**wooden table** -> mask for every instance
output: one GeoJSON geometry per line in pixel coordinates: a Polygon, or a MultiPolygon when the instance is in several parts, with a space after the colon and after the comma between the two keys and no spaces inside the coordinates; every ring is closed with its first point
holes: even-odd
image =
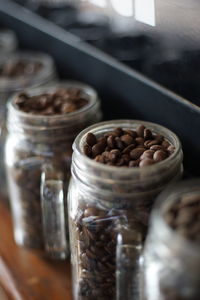
{"type": "Polygon", "coordinates": [[[72,300],[71,291],[71,281],[70,266],[69,262],[51,262],[42,258],[31,251],[25,250],[16,246],[13,239],[13,235],[11,219],[9,211],[5,204],[0,201],[0,285],[6,293],[9,300],[72,300]]]}

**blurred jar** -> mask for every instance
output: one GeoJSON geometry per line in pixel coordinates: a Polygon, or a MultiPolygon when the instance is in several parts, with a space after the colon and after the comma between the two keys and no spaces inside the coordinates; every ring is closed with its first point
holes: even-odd
{"type": "Polygon", "coordinates": [[[9,98],[13,93],[24,89],[30,87],[30,88],[44,85],[54,80],[57,76],[55,66],[53,61],[51,57],[45,54],[34,52],[21,52],[17,53],[11,54],[4,56],[0,56],[0,121],[1,119],[0,126],[0,174],[1,178],[0,185],[0,191],[3,196],[7,196],[5,179],[4,162],[4,147],[6,135],[6,105],[9,98]]]}
{"type": "MultiPolygon", "coordinates": [[[[56,258],[65,258],[68,253],[68,245],[65,234],[67,235],[68,231],[65,225],[65,218],[64,211],[66,191],[70,174],[71,156],[71,149],[72,143],[76,135],[83,129],[101,119],[101,114],[99,101],[95,90],[88,86],[80,83],[72,82],[65,82],[51,87],[34,89],[26,92],[31,96],[48,95],[53,94],[59,88],[73,91],[80,90],[81,96],[87,100],[87,104],[80,109],[67,114],[39,115],[26,112],[19,110],[14,103],[15,96],[8,107],[8,136],[5,150],[7,174],[9,187],[9,192],[13,218],[15,240],[17,244],[25,247],[46,250],[49,256],[56,258]]],[[[57,101],[64,101],[61,97],[57,101]]]]}
{"type": "Polygon", "coordinates": [[[194,180],[186,181],[169,188],[160,195],[152,214],[149,234],[146,243],[144,253],[144,272],[143,289],[144,293],[142,299],[149,300],[198,300],[200,295],[200,246],[199,239],[200,235],[199,224],[200,185],[200,178],[194,180]],[[198,239],[195,242],[194,238],[198,239]]]}
{"type": "MultiPolygon", "coordinates": [[[[177,180],[181,177],[182,171],[182,152],[180,143],[176,135],[167,129],[156,124],[141,121],[127,120],[119,120],[115,121],[109,121],[97,124],[86,129],[78,135],[73,145],[72,170],[72,178],[69,189],[68,198],[71,252],[71,256],[73,275],[73,292],[75,300],[112,299],[116,299],[116,279],[115,275],[116,271],[116,260],[117,238],[118,234],[122,235],[123,239],[123,246],[129,235],[130,230],[135,233],[133,239],[135,243],[133,247],[137,245],[139,251],[146,234],[149,212],[156,196],[169,182],[177,180]],[[89,132],[94,134],[97,138],[108,132],[112,132],[119,127],[123,129],[135,129],[142,124],[157,134],[163,135],[176,149],[174,153],[167,159],[159,163],[153,165],[140,168],[127,168],[105,165],[97,162],[87,157],[84,153],[83,148],[86,142],[86,137],[89,132]]],[[[121,286],[121,277],[125,262],[121,260],[120,251],[119,256],[118,284],[121,286]]],[[[126,291],[121,291],[122,299],[126,299],[126,291]]],[[[139,256],[138,252],[135,261],[139,256]]]]}
{"type": "Polygon", "coordinates": [[[17,40],[16,36],[14,32],[10,30],[0,30],[0,55],[15,51],[17,47],[17,40]]]}

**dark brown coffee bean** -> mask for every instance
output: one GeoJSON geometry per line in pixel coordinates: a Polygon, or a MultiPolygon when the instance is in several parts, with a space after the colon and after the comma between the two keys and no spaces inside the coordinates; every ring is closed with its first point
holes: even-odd
{"type": "Polygon", "coordinates": [[[98,209],[94,207],[91,207],[87,208],[84,212],[84,217],[97,216],[98,216],[98,209]]]}
{"type": "Polygon", "coordinates": [[[157,150],[154,154],[153,157],[154,161],[159,162],[167,158],[167,153],[165,151],[161,150],[157,150]]]}
{"type": "Polygon", "coordinates": [[[137,132],[135,131],[126,129],[125,131],[124,129],[124,134],[127,134],[131,136],[135,139],[137,136],[137,132]]]}
{"type": "Polygon", "coordinates": [[[166,150],[170,145],[170,143],[168,141],[164,140],[162,143],[162,145],[166,150]]]}
{"type": "Polygon", "coordinates": [[[103,144],[102,143],[98,143],[96,144],[92,147],[92,151],[93,157],[95,157],[105,151],[103,150],[105,149],[103,144]]]}
{"type": "Polygon", "coordinates": [[[86,139],[87,144],[91,146],[95,145],[97,142],[96,136],[92,133],[88,133],[86,139]]]}
{"type": "Polygon", "coordinates": [[[83,148],[84,154],[89,157],[92,153],[92,148],[87,144],[85,144],[83,148]]]}
{"type": "Polygon", "coordinates": [[[150,147],[150,150],[154,150],[155,151],[160,150],[164,150],[164,147],[160,145],[154,145],[150,147]]]}
{"type": "Polygon", "coordinates": [[[145,128],[144,131],[144,139],[147,140],[152,139],[152,134],[151,130],[145,128]]]}
{"type": "Polygon", "coordinates": [[[111,148],[111,149],[115,148],[115,137],[112,135],[110,135],[107,139],[107,146],[111,148]]]}
{"type": "Polygon", "coordinates": [[[135,139],[136,144],[138,145],[142,145],[143,147],[144,143],[144,138],[140,137],[139,137],[135,139]]]}
{"type": "Polygon", "coordinates": [[[158,142],[156,143],[161,144],[164,139],[165,138],[161,135],[158,134],[154,136],[154,139],[158,142]]]}
{"type": "Polygon", "coordinates": [[[123,136],[123,132],[122,128],[116,128],[114,131],[117,135],[119,138],[122,134],[123,136]]]}
{"type": "Polygon", "coordinates": [[[152,159],[155,152],[156,151],[150,150],[145,150],[141,156],[140,159],[151,158],[152,159]]]}
{"type": "Polygon", "coordinates": [[[157,145],[158,143],[158,141],[157,140],[154,140],[150,141],[148,143],[144,143],[146,147],[147,146],[149,148],[154,145],[157,145]]]}
{"type": "Polygon", "coordinates": [[[119,150],[118,149],[114,149],[110,151],[109,155],[109,159],[111,162],[115,162],[120,156],[121,154],[119,150]]]}
{"type": "Polygon", "coordinates": [[[142,155],[145,150],[144,148],[137,148],[133,149],[130,153],[130,155],[131,159],[136,160],[142,155]]]}
{"type": "Polygon", "coordinates": [[[144,125],[140,125],[140,127],[139,125],[136,131],[138,136],[144,138],[144,134],[145,126],[144,125]]]}
{"type": "Polygon", "coordinates": [[[129,135],[127,134],[120,137],[120,138],[123,143],[127,146],[131,145],[133,141],[133,138],[129,135]]]}
{"type": "Polygon", "coordinates": [[[131,152],[130,151],[134,149],[136,145],[134,144],[136,143],[134,143],[130,145],[125,148],[122,152],[123,154],[127,154],[131,152]]]}
{"type": "Polygon", "coordinates": [[[123,158],[120,158],[120,160],[119,158],[115,164],[117,166],[121,166],[125,164],[123,163],[125,163],[123,158]]]}
{"type": "Polygon", "coordinates": [[[115,138],[115,143],[118,149],[123,150],[124,149],[124,145],[120,138],[118,137],[115,138]]]}
{"type": "Polygon", "coordinates": [[[140,160],[133,160],[129,162],[129,167],[139,167],[139,164],[140,160]]]}
{"type": "Polygon", "coordinates": [[[127,154],[123,154],[122,157],[124,161],[125,164],[129,164],[130,158],[131,157],[127,154]]]}
{"type": "Polygon", "coordinates": [[[106,149],[107,143],[107,138],[106,137],[102,137],[98,139],[97,143],[103,144],[101,145],[104,146],[106,149]]]}
{"type": "Polygon", "coordinates": [[[139,164],[140,167],[143,167],[148,166],[156,163],[155,162],[153,159],[147,158],[145,159],[141,160],[139,164]]]}

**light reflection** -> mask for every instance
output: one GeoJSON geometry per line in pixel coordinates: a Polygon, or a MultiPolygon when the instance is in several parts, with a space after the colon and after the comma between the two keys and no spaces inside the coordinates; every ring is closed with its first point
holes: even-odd
{"type": "Polygon", "coordinates": [[[115,11],[120,15],[126,17],[132,17],[133,15],[133,1],[131,0],[110,0],[111,3],[115,11]]]}

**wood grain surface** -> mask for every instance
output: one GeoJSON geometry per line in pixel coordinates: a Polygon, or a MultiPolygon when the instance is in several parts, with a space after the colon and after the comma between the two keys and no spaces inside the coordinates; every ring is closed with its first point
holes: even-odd
{"type": "Polygon", "coordinates": [[[0,284],[6,292],[7,296],[10,300],[72,300],[71,291],[71,285],[70,262],[51,262],[37,255],[35,252],[23,249],[15,245],[13,238],[12,224],[10,214],[8,208],[0,200],[0,284]]]}

